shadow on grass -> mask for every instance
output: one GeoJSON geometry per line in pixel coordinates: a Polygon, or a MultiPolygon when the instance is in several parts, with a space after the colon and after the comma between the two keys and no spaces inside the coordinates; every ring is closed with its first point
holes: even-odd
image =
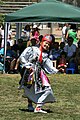
{"type": "MultiPolygon", "coordinates": [[[[25,112],[33,112],[35,111],[31,110],[21,108],[18,110],[25,112]]],[[[48,113],[52,113],[54,112],[49,109],[41,109],[47,112],[48,113]]]]}
{"type": "Polygon", "coordinates": [[[24,108],[19,108],[20,111],[27,112],[35,112],[33,110],[23,109],[24,108]]]}

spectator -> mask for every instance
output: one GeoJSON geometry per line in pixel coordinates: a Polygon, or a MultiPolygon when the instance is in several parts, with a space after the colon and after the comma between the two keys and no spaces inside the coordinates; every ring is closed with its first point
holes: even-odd
{"type": "Polygon", "coordinates": [[[69,27],[68,23],[65,23],[62,29],[62,42],[66,42],[66,36],[68,29],[68,25],[69,27]]]}
{"type": "Polygon", "coordinates": [[[76,61],[79,66],[80,64],[80,41],[78,41],[77,45],[78,43],[78,46],[76,52],[76,61]]]}
{"type": "Polygon", "coordinates": [[[0,33],[0,49],[1,47],[2,39],[2,35],[0,33]]]}
{"type": "Polygon", "coordinates": [[[17,58],[14,70],[14,73],[18,73],[20,70],[20,65],[18,61],[18,59],[19,57],[26,47],[26,45],[24,43],[22,38],[18,39],[17,44],[16,45],[16,41],[15,43],[12,47],[12,49],[17,55],[16,56],[17,58]]]}
{"type": "Polygon", "coordinates": [[[40,47],[40,43],[42,42],[43,35],[39,35],[39,41],[36,46],[39,47],[40,47]]]}
{"type": "Polygon", "coordinates": [[[37,44],[37,39],[33,37],[34,38],[31,38],[30,42],[31,40],[31,45],[29,46],[36,46],[37,44]]]}
{"type": "Polygon", "coordinates": [[[13,42],[12,37],[10,33],[7,40],[8,43],[9,41],[11,48],[14,44],[14,40],[13,42]]]}
{"type": "Polygon", "coordinates": [[[8,38],[10,34],[12,37],[12,31],[11,24],[9,24],[8,36],[8,38]]]}
{"type": "Polygon", "coordinates": [[[76,48],[77,48],[75,44],[73,44],[73,40],[75,40],[71,37],[68,37],[68,43],[69,44],[65,45],[64,49],[64,53],[65,51],[67,55],[67,59],[66,57],[68,63],[72,61],[75,57],[76,53],[76,48]]]}
{"type": "Polygon", "coordinates": [[[64,51],[65,43],[66,42],[61,42],[60,45],[60,51],[63,52],[64,51]]]}
{"type": "Polygon", "coordinates": [[[76,52],[75,59],[76,63],[75,61],[76,65],[77,73],[79,73],[79,69],[78,66],[80,66],[80,41],[78,41],[77,45],[78,43],[78,46],[76,52]]]}
{"type": "MultiPolygon", "coordinates": [[[[6,66],[5,64],[6,68],[5,66],[6,70],[5,72],[12,73],[13,73],[16,61],[16,53],[11,50],[11,47],[9,42],[7,42],[6,56],[6,66]]],[[[1,48],[0,51],[1,59],[0,57],[0,62],[3,63],[4,61],[4,48],[1,48]]]]}
{"type": "Polygon", "coordinates": [[[6,57],[6,65],[10,66],[9,67],[9,69],[8,73],[12,73],[10,74],[14,73],[14,70],[16,62],[17,56],[16,58],[16,53],[15,52],[11,50],[11,47],[9,42],[7,42],[7,46],[6,57]]]}
{"type": "Polygon", "coordinates": [[[60,55],[59,61],[57,69],[62,73],[66,73],[67,62],[66,61],[66,54],[63,50],[60,55]]]}
{"type": "Polygon", "coordinates": [[[55,38],[53,34],[50,34],[51,38],[52,36],[52,40],[51,49],[53,49],[54,48],[55,38]]]}
{"type": "Polygon", "coordinates": [[[32,46],[38,45],[37,44],[37,39],[34,37],[30,38],[30,39],[27,44],[27,47],[32,46]]]}
{"type": "Polygon", "coordinates": [[[31,32],[31,29],[29,24],[28,23],[25,27],[21,38],[26,39],[27,43],[29,41],[31,32]]]}
{"type": "Polygon", "coordinates": [[[4,56],[4,49],[2,48],[0,48],[0,62],[3,63],[5,62],[3,61],[4,59],[3,60],[4,56]]]}
{"type": "Polygon", "coordinates": [[[43,36],[43,35],[39,35],[39,40],[41,44],[43,36]]]}
{"type": "Polygon", "coordinates": [[[15,43],[12,47],[12,51],[13,50],[17,53],[17,57],[19,57],[26,47],[23,41],[23,39],[19,38],[21,39],[18,39],[17,43],[18,41],[17,45],[15,41],[15,43]]]}
{"type": "Polygon", "coordinates": [[[40,29],[36,26],[38,25],[34,25],[32,31],[32,35],[30,36],[37,38],[35,39],[39,39],[40,32],[39,31],[40,29]]]}
{"type": "Polygon", "coordinates": [[[56,60],[56,62],[57,62],[60,56],[61,50],[60,52],[59,46],[59,42],[55,42],[54,44],[54,48],[50,50],[49,57],[51,60],[56,60]]]}
{"type": "Polygon", "coordinates": [[[26,36],[28,37],[28,41],[30,39],[30,35],[31,29],[29,24],[27,24],[24,29],[25,33],[26,31],[26,36]]]}
{"type": "Polygon", "coordinates": [[[2,36],[2,40],[1,47],[4,47],[4,25],[2,25],[1,28],[0,33],[2,36]]]}
{"type": "MultiPolygon", "coordinates": [[[[34,37],[37,41],[37,45],[39,42],[39,38],[40,32],[39,31],[40,29],[36,26],[38,25],[34,25],[31,32],[30,39],[33,38],[34,37]]],[[[30,40],[29,40],[27,44],[28,47],[30,43],[30,40]]]]}
{"type": "Polygon", "coordinates": [[[77,29],[76,24],[71,24],[70,28],[67,33],[66,38],[71,37],[73,38],[73,45],[74,43],[77,47],[78,38],[77,37],[77,29]]]}

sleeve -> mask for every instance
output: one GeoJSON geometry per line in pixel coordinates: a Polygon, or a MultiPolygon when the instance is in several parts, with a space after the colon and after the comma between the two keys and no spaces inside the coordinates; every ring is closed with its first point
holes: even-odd
{"type": "Polygon", "coordinates": [[[63,35],[65,35],[65,32],[66,28],[64,26],[62,30],[63,35]]]}
{"type": "Polygon", "coordinates": [[[73,51],[76,52],[77,48],[75,44],[74,47],[73,51]]]}
{"type": "Polygon", "coordinates": [[[67,44],[64,48],[64,52],[66,52],[67,54],[68,50],[67,52],[68,47],[67,44]]]}
{"type": "Polygon", "coordinates": [[[32,52],[32,51],[31,47],[27,47],[22,53],[19,58],[20,62],[22,65],[23,66],[28,66],[28,67],[32,65],[33,64],[29,62],[29,57],[31,56],[32,52]]]}
{"type": "Polygon", "coordinates": [[[54,66],[53,68],[53,63],[52,62],[48,57],[43,63],[43,67],[45,71],[49,74],[54,74],[58,72],[58,71],[54,66]]]}
{"type": "Polygon", "coordinates": [[[52,50],[50,50],[49,57],[52,61],[53,59],[53,57],[52,50]]]}

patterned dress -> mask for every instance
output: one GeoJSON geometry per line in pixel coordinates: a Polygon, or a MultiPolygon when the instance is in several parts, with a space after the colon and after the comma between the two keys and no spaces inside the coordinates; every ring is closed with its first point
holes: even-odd
{"type": "MultiPolygon", "coordinates": [[[[24,66],[27,68],[31,68],[32,66],[33,72],[34,81],[32,83],[31,87],[29,88],[26,86],[21,87],[24,89],[24,95],[35,103],[38,103],[43,104],[47,102],[54,102],[55,100],[52,89],[51,90],[51,86],[48,78],[45,73],[45,72],[49,74],[57,73],[58,71],[57,69],[53,67],[53,65],[52,61],[48,58],[48,54],[45,52],[42,53],[42,62],[40,68],[41,68],[40,73],[40,79],[42,83],[40,88],[40,85],[38,90],[37,87],[38,89],[37,85],[37,81],[38,81],[39,84],[39,79],[37,80],[36,73],[38,67],[37,66],[36,58],[39,58],[41,52],[39,48],[34,46],[35,47],[28,47],[24,50],[19,59],[20,59],[20,62],[24,68],[24,66]]],[[[31,76],[27,77],[30,78],[30,77],[31,76]]]]}

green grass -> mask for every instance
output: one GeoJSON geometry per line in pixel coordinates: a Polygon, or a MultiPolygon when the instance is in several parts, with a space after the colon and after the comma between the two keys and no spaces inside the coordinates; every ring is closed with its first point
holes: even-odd
{"type": "MultiPolygon", "coordinates": [[[[27,106],[27,100],[26,98],[22,98],[23,91],[21,90],[20,92],[17,88],[18,86],[18,82],[20,78],[20,75],[14,75],[16,74],[11,75],[5,74],[0,74],[0,120],[80,120],[80,75],[78,74],[73,74],[75,75],[70,74],[64,75],[63,74],[49,75],[49,76],[51,83],[53,91],[57,101],[56,102],[51,104],[49,103],[44,106],[44,109],[50,109],[52,112],[49,113],[45,115],[46,114],[38,113],[38,114],[31,112],[23,111],[21,110],[26,110],[27,106]]],[[[34,106],[36,105],[34,104],[33,104],[34,106]]]]}

